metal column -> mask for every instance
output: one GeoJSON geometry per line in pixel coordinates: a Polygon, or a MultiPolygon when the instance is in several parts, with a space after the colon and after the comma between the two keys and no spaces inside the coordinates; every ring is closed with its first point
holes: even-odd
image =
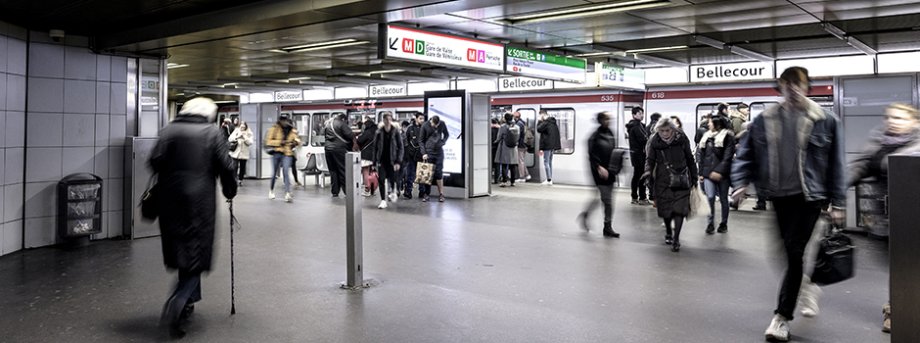
{"type": "Polygon", "coordinates": [[[363,255],[362,232],[362,209],[358,201],[363,199],[360,195],[363,189],[363,180],[361,172],[361,160],[360,153],[356,152],[349,152],[346,156],[346,164],[345,187],[351,189],[345,189],[346,195],[346,227],[347,249],[347,280],[344,288],[355,288],[365,286],[363,275],[363,255]]]}
{"type": "Polygon", "coordinates": [[[920,282],[920,267],[917,263],[920,259],[920,233],[917,229],[917,207],[920,202],[920,180],[916,176],[920,166],[920,155],[890,155],[889,160],[889,175],[890,261],[890,299],[892,311],[892,320],[891,343],[920,342],[920,307],[920,295],[917,291],[917,286],[920,282]]]}

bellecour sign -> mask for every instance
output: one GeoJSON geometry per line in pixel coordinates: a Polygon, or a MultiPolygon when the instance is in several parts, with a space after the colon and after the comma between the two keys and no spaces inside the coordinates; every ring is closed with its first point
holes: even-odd
{"type": "Polygon", "coordinates": [[[384,97],[403,96],[407,96],[407,87],[404,85],[377,85],[373,86],[369,86],[369,90],[368,95],[372,97],[384,97]]]}
{"type": "Polygon", "coordinates": [[[741,63],[718,65],[697,65],[691,66],[690,79],[691,82],[739,81],[742,80],[761,80],[774,78],[774,68],[772,63],[750,62],[752,63],[741,63]]]}
{"type": "Polygon", "coordinates": [[[553,89],[553,81],[544,79],[538,79],[522,77],[511,77],[509,78],[503,78],[499,79],[499,91],[511,91],[534,90],[553,89]]]}

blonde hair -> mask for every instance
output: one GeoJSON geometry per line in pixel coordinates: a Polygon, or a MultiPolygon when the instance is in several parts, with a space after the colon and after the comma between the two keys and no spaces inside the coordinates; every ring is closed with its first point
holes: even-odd
{"type": "Polygon", "coordinates": [[[914,120],[920,120],[920,111],[916,108],[908,104],[904,103],[892,103],[886,108],[903,111],[908,113],[912,116],[914,120]]]}
{"type": "Polygon", "coordinates": [[[661,118],[660,118],[655,127],[656,132],[657,131],[661,129],[661,128],[668,127],[676,131],[680,129],[676,127],[676,125],[670,117],[663,117],[661,118]]]}

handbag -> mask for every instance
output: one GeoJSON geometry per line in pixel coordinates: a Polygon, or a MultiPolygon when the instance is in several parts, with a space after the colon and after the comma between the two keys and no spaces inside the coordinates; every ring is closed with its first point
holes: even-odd
{"type": "Polygon", "coordinates": [[[611,151],[611,154],[607,169],[610,175],[618,175],[622,169],[623,164],[623,160],[625,155],[626,150],[616,148],[611,151]]]}
{"type": "Polygon", "coordinates": [[[160,212],[159,203],[159,191],[157,182],[155,182],[156,174],[153,174],[149,180],[146,189],[142,195],[140,204],[141,210],[141,216],[148,221],[153,221],[158,217],[160,212]]]}
{"type": "Polygon", "coordinates": [[[378,188],[379,184],[379,178],[378,174],[376,170],[370,170],[365,178],[364,183],[368,191],[373,192],[378,188]]]}
{"type": "Polygon", "coordinates": [[[825,233],[825,237],[819,241],[818,252],[811,280],[820,285],[827,285],[837,283],[848,279],[852,277],[855,271],[854,264],[855,251],[851,239],[840,231],[832,224],[827,224],[827,228],[825,233]]]}
{"type": "Polygon", "coordinates": [[[688,218],[696,216],[700,214],[700,211],[703,207],[705,197],[702,193],[702,189],[696,188],[690,190],[690,200],[689,198],[690,209],[688,214],[688,218]]]}
{"type": "Polygon", "coordinates": [[[681,171],[675,172],[670,164],[665,157],[664,153],[662,151],[662,159],[665,163],[666,166],[669,173],[669,180],[668,187],[674,190],[683,190],[690,189],[691,184],[690,183],[688,172],[688,168],[684,167],[681,171]]]}
{"type": "Polygon", "coordinates": [[[229,150],[232,151],[236,151],[239,146],[239,145],[238,141],[233,141],[229,143],[229,150]]]}
{"type": "Polygon", "coordinates": [[[434,168],[434,164],[426,162],[417,162],[417,166],[416,173],[415,183],[422,185],[430,185],[432,180],[434,168]]]}

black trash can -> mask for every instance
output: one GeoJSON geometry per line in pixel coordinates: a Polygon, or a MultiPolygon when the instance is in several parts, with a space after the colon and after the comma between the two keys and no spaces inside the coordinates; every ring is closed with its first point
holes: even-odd
{"type": "Polygon", "coordinates": [[[94,174],[84,173],[67,175],[57,185],[58,198],[58,234],[64,244],[71,246],[79,246],[88,244],[90,235],[102,233],[102,179],[94,174]]]}
{"type": "Polygon", "coordinates": [[[889,236],[888,199],[888,192],[887,183],[877,181],[873,181],[860,183],[856,188],[858,217],[857,218],[857,225],[861,227],[866,228],[868,233],[875,238],[886,238],[889,236]]]}

